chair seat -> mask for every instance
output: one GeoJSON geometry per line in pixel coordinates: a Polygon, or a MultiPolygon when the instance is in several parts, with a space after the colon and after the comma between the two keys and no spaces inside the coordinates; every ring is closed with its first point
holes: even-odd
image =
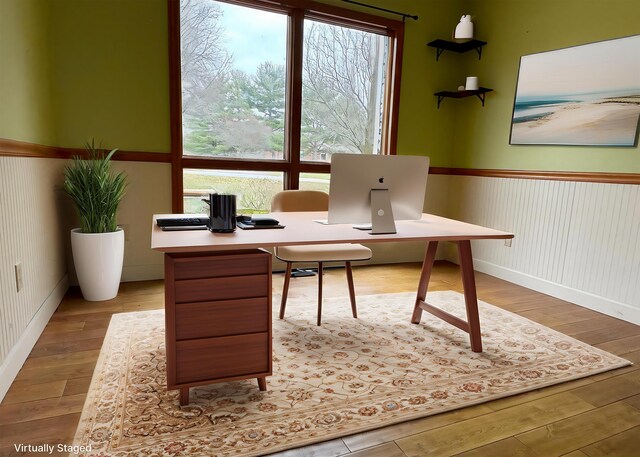
{"type": "Polygon", "coordinates": [[[303,245],[301,246],[281,246],[276,248],[276,257],[281,260],[289,262],[319,262],[342,261],[350,261],[367,260],[371,258],[372,254],[370,249],[359,244],[342,243],[344,244],[303,245]]]}

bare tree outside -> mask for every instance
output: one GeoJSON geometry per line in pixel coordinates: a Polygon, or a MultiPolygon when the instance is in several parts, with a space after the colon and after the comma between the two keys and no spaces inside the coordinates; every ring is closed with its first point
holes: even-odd
{"type": "Polygon", "coordinates": [[[213,90],[226,82],[231,66],[232,56],[226,49],[222,40],[221,10],[216,3],[204,0],[182,0],[180,6],[181,43],[183,108],[183,113],[198,114],[213,90]]]}
{"type": "Polygon", "coordinates": [[[303,151],[310,160],[327,160],[326,154],[332,152],[347,152],[369,154],[376,152],[380,119],[381,99],[384,80],[382,72],[386,47],[386,37],[349,28],[306,20],[305,25],[305,35],[303,65],[303,151]]]}

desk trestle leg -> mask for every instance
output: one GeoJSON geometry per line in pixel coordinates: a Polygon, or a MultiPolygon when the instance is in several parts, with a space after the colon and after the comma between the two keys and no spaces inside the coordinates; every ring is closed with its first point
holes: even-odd
{"type": "Polygon", "coordinates": [[[470,240],[457,241],[460,260],[462,277],[467,317],[469,329],[471,346],[473,352],[482,352],[481,331],[479,317],[476,288],[470,240]]]}
{"type": "Polygon", "coordinates": [[[465,331],[470,334],[470,344],[473,352],[482,352],[481,331],[480,326],[475,282],[470,240],[457,241],[459,254],[467,317],[467,322],[425,302],[429,282],[434,263],[438,241],[429,242],[422,269],[415,306],[411,320],[415,324],[419,324],[422,315],[422,311],[426,311],[465,331]]]}

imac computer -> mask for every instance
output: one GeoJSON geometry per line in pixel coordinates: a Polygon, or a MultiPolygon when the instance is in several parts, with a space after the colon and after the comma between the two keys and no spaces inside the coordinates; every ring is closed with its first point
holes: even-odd
{"type": "Polygon", "coordinates": [[[370,229],[372,234],[396,233],[395,220],[417,220],[421,218],[424,202],[429,165],[429,158],[422,156],[372,155],[348,154],[333,154],[331,158],[331,169],[328,220],[328,224],[351,223],[355,228],[370,229]]]}

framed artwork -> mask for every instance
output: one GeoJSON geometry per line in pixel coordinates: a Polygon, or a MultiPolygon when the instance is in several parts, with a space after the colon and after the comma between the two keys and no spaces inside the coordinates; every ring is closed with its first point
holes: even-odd
{"type": "Polygon", "coordinates": [[[521,57],[511,127],[510,144],[521,145],[636,146],[640,113],[640,34],[628,37],[588,44],[521,57]]]}

